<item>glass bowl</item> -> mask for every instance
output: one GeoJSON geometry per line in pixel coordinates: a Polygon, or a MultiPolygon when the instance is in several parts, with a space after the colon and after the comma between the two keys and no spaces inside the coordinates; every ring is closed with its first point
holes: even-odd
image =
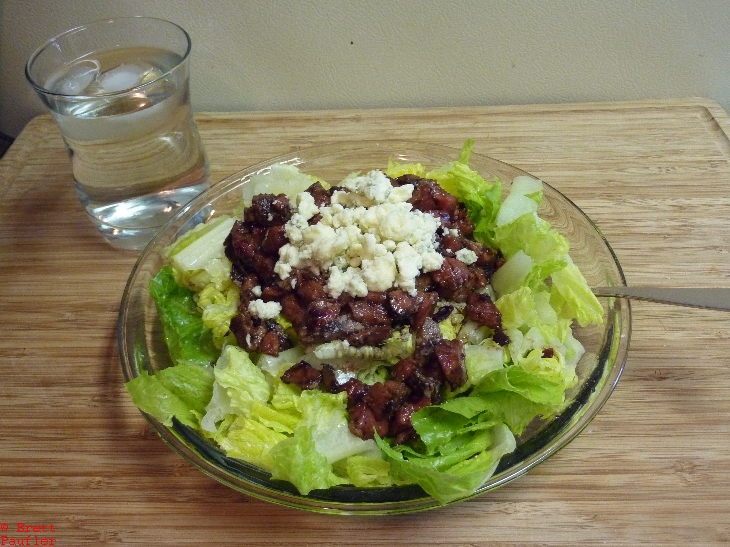
{"type": "MultiPolygon", "coordinates": [[[[381,141],[368,142],[344,142],[307,148],[253,165],[219,182],[180,210],[155,236],[140,256],[129,278],[120,307],[118,331],[119,350],[124,377],[128,381],[139,375],[142,370],[152,373],[171,364],[163,339],[155,305],[149,294],[149,282],[165,262],[163,250],[192,227],[217,215],[230,213],[240,206],[243,188],[252,175],[267,171],[272,164],[283,162],[296,165],[304,172],[336,183],[352,172],[386,168],[389,158],[401,163],[419,162],[429,169],[457,159],[459,150],[437,145],[381,141]]],[[[502,459],[496,471],[473,495],[480,495],[519,477],[557,452],[574,438],[595,416],[609,397],[620,377],[628,352],[631,324],[629,300],[601,299],[604,315],[603,325],[575,329],[575,335],[587,349],[577,368],[579,383],[566,394],[566,404],[559,415],[534,422],[517,440],[517,449],[502,459]]],[[[439,503],[416,486],[399,486],[379,488],[336,487],[301,495],[288,483],[273,481],[268,473],[252,465],[230,458],[194,431],[175,421],[170,429],[145,413],[152,427],[170,447],[200,470],[223,484],[253,497],[288,506],[311,511],[346,514],[380,514],[409,512],[439,507],[439,503]]],[[[616,257],[600,231],[577,206],[555,189],[545,183],[543,200],[538,213],[571,242],[571,256],[591,286],[626,285],[623,273],[616,257]]],[[[469,165],[487,179],[499,177],[507,189],[514,177],[527,174],[516,168],[485,156],[472,154],[469,165]]]]}

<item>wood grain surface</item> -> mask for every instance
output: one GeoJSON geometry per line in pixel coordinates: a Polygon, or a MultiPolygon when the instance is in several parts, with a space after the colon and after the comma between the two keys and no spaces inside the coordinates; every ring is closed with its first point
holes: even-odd
{"type": "MultiPolygon", "coordinates": [[[[74,192],[67,156],[57,129],[48,115],[33,119],[0,162],[0,537],[50,539],[58,546],[147,545],[350,546],[513,546],[674,545],[713,546],[730,544],[730,314],[634,302],[632,343],[624,375],[608,403],[585,431],[564,450],[522,478],[474,500],[425,513],[390,517],[333,517],[306,513],[251,499],[215,482],[178,457],[155,435],[127,396],[118,360],[116,334],[117,308],[136,254],[107,247],[85,216],[74,192]],[[48,531],[18,530],[18,522],[48,531]]],[[[564,192],[592,218],[615,249],[629,284],[730,287],[730,118],[717,104],[703,98],[644,102],[465,108],[198,114],[197,119],[216,181],[259,160],[313,144],[346,140],[394,138],[459,146],[468,137],[475,139],[475,150],[527,170],[564,192]]]]}

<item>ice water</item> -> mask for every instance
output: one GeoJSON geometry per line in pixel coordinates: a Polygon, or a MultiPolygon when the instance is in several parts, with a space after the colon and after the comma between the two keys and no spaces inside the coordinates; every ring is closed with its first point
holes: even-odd
{"type": "Polygon", "coordinates": [[[139,248],[178,209],[208,186],[209,167],[193,118],[189,97],[188,67],[176,53],[157,48],[133,47],[99,52],[74,60],[49,76],[44,87],[51,92],[44,99],[61,131],[68,149],[76,188],[84,207],[107,239],[120,247],[139,248]]]}

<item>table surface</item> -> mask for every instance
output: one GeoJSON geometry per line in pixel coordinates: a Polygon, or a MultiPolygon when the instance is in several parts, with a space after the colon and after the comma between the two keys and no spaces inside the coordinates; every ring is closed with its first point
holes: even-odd
{"type": "MultiPolygon", "coordinates": [[[[112,249],[101,240],[77,202],[64,145],[51,119],[44,115],[31,121],[0,163],[0,535],[70,546],[134,544],[155,545],[419,545],[520,546],[549,545],[728,545],[730,541],[730,321],[728,313],[633,302],[633,335],[625,371],[614,394],[590,426],[565,449],[523,477],[476,499],[424,513],[389,517],[339,517],[306,513],[248,498],[210,479],[177,456],[156,436],[125,393],[116,344],[117,310],[136,253],[112,249]],[[18,531],[18,523],[47,529],[18,531]]],[[[460,146],[466,137],[475,139],[474,150],[520,167],[563,191],[595,221],[615,250],[630,285],[730,287],[730,118],[716,103],[702,98],[643,102],[458,108],[284,112],[202,113],[196,116],[216,181],[257,161],[313,144],[348,140],[392,138],[460,146]]]]}

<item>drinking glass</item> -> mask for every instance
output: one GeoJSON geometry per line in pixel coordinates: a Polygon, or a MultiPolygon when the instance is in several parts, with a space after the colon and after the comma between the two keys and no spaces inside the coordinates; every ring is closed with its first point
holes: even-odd
{"type": "Polygon", "coordinates": [[[49,40],[33,53],[26,66],[26,77],[52,115],[63,137],[69,154],[75,187],[81,202],[89,216],[106,240],[118,248],[141,249],[173,213],[209,186],[209,166],[193,116],[190,100],[189,81],[190,37],[184,29],[171,22],[155,18],[132,17],[102,20],[69,30],[49,40]]]}

